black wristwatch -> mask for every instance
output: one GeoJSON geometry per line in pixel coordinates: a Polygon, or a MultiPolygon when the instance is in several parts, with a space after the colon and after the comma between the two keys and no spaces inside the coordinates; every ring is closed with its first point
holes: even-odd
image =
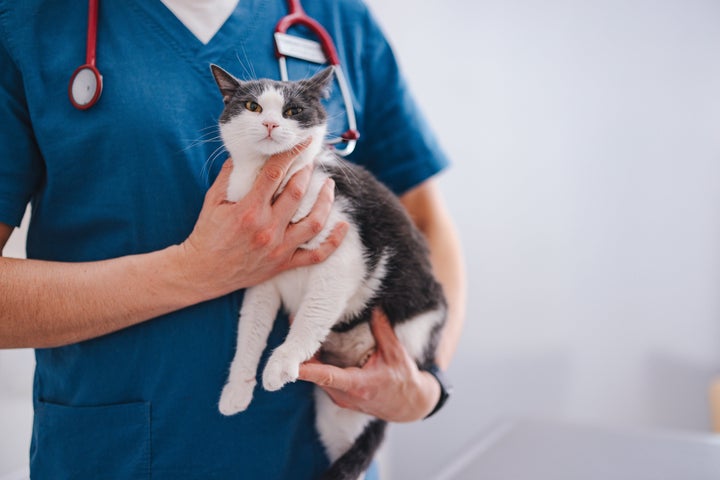
{"type": "Polygon", "coordinates": [[[441,390],[439,399],[433,410],[424,418],[426,419],[432,416],[442,408],[448,399],[452,391],[452,388],[448,382],[444,374],[437,365],[433,364],[432,366],[423,370],[434,376],[438,382],[441,390]]]}

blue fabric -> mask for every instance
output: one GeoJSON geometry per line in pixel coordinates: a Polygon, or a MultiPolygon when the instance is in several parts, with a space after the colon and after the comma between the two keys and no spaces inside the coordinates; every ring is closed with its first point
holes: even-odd
{"type": "MultiPolygon", "coordinates": [[[[103,0],[100,9],[97,64],[105,82],[100,102],[86,112],[73,109],[67,95],[69,76],[85,57],[87,1],[0,1],[0,222],[17,225],[30,199],[33,213],[27,243],[29,258],[74,262],[98,260],[157,250],[183,241],[192,230],[206,192],[225,158],[209,161],[219,146],[215,125],[223,106],[208,67],[215,62],[241,78],[279,77],[271,36],[277,20],[286,13],[285,0],[244,0],[212,40],[204,46],[157,0],[103,0]]],[[[96,339],[60,348],[37,350],[34,395],[35,416],[31,452],[32,478],[275,479],[315,479],[328,464],[316,433],[311,385],[300,381],[272,394],[258,388],[248,412],[227,418],[218,413],[217,402],[234,350],[241,291],[96,339]]],[[[306,1],[305,9],[332,33],[350,83],[362,138],[350,159],[366,166],[399,194],[441,171],[446,161],[411,99],[386,40],[363,4],[356,1],[306,1]]],[[[328,101],[333,132],[346,130],[338,92],[328,101]]],[[[316,72],[319,66],[290,61],[290,78],[300,78],[316,72]]],[[[280,317],[271,335],[268,351],[282,342],[288,328],[286,319],[280,317]]]]}
{"type": "Polygon", "coordinates": [[[379,480],[379,473],[377,463],[372,463],[366,472],[364,480],[379,480]]]}

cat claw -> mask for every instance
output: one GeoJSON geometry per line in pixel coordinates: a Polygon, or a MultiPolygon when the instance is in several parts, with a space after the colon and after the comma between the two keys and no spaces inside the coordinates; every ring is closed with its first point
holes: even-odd
{"type": "Polygon", "coordinates": [[[219,411],[224,415],[229,416],[246,410],[252,399],[255,382],[250,382],[228,383],[223,389],[219,404],[219,411]]]}
{"type": "Polygon", "coordinates": [[[299,363],[295,362],[276,353],[271,356],[263,372],[263,387],[268,391],[274,391],[278,390],[288,383],[296,381],[299,375],[299,363]]]}

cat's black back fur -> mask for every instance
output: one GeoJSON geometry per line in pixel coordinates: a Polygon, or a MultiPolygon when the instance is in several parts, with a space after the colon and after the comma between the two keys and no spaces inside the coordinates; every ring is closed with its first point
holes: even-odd
{"type": "MultiPolygon", "coordinates": [[[[382,257],[386,256],[386,273],[381,286],[360,314],[334,326],[332,330],[336,332],[348,332],[361,323],[370,321],[372,310],[379,307],[387,316],[393,327],[426,312],[446,309],[446,302],[441,285],[435,279],[429,257],[429,251],[424,237],[416,227],[395,195],[363,167],[338,159],[336,164],[320,166],[335,180],[337,198],[344,198],[349,204],[348,213],[359,232],[364,249],[368,274],[374,271],[382,257]]],[[[368,468],[384,437],[387,422],[376,418],[368,424],[349,450],[334,462],[321,478],[325,480],[337,480],[354,479],[368,468]]],[[[445,322],[440,322],[434,328],[424,351],[417,363],[419,368],[426,369],[433,364],[440,330],[445,322]]]]}
{"type": "MultiPolygon", "coordinates": [[[[372,310],[378,306],[385,313],[393,327],[422,313],[446,307],[442,287],[435,279],[429,259],[429,251],[424,237],[415,226],[396,196],[365,169],[357,165],[338,159],[338,165],[322,165],[336,183],[336,197],[347,198],[350,208],[349,213],[360,235],[365,251],[368,271],[372,272],[384,254],[388,252],[386,268],[387,272],[380,288],[369,302],[365,311],[354,318],[336,325],[333,330],[337,332],[348,331],[360,323],[369,321],[372,310]]],[[[433,332],[432,340],[418,366],[427,369],[434,361],[434,354],[437,344],[437,332],[433,332]]],[[[441,328],[442,324],[438,324],[437,329],[441,328]]]]}
{"type": "Polygon", "coordinates": [[[366,471],[370,465],[378,447],[383,441],[386,428],[387,422],[379,419],[375,419],[366,426],[362,433],[356,440],[352,448],[335,461],[322,475],[321,480],[344,480],[357,478],[360,473],[366,471]]]}

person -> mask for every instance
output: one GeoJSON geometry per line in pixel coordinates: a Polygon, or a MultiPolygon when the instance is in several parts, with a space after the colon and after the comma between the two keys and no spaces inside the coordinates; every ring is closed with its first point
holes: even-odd
{"type": "MultiPolygon", "coordinates": [[[[284,0],[220,1],[229,6],[227,19],[202,41],[179,2],[103,0],[98,21],[97,62],[105,83],[99,102],[84,112],[73,107],[68,98],[68,80],[85,53],[87,10],[85,2],[2,1],[0,8],[0,245],[4,246],[30,201],[32,208],[25,259],[0,258],[0,348],[35,347],[34,412],[30,461],[32,478],[316,479],[329,464],[313,427],[313,383],[321,384],[338,403],[396,422],[424,419],[436,403],[441,389],[432,376],[415,368],[380,312],[372,319],[379,350],[365,368],[340,371],[312,362],[302,367],[301,379],[277,392],[258,390],[247,412],[224,418],[216,407],[233,352],[242,289],[262,282],[278,272],[323,261],[340,244],[347,226],[341,224],[317,251],[298,249],[325,223],[332,201],[332,188],[325,188],[307,218],[294,225],[288,222],[308,181],[306,172],[297,174],[275,200],[275,190],[293,158],[289,152],[271,157],[246,198],[231,204],[223,198],[231,163],[215,161],[220,144],[214,129],[223,105],[208,68],[214,62],[241,77],[278,78],[272,35],[276,22],[287,12],[284,0]]],[[[352,90],[361,138],[349,160],[366,166],[399,195],[414,220],[429,240],[433,264],[450,300],[450,316],[436,357],[441,368],[447,368],[459,336],[463,315],[464,285],[458,240],[433,176],[448,163],[414,103],[388,43],[367,7],[358,0],[306,2],[305,11],[331,31],[352,90]]],[[[280,314],[269,340],[267,352],[282,342],[289,320],[280,314]]],[[[303,78],[319,68],[306,62],[290,61],[290,78],[303,78]]],[[[341,132],[343,115],[331,113],[343,105],[335,90],[329,100],[331,117],[341,132]]]]}

